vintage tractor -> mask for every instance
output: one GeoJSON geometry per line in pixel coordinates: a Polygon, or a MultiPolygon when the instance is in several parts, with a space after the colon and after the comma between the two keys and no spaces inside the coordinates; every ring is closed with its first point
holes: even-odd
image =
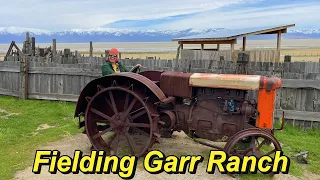
{"type": "Polygon", "coordinates": [[[264,155],[270,155],[282,148],[273,134],[273,118],[276,89],[281,86],[280,78],[251,75],[193,73],[154,71],[147,71],[136,73],[137,66],[131,72],[117,73],[98,78],[88,83],[80,94],[76,108],[75,117],[79,117],[79,128],[85,127],[85,131],[94,149],[103,150],[114,155],[124,154],[142,156],[162,137],[170,137],[173,131],[183,131],[190,137],[201,143],[216,148],[220,148],[203,141],[199,141],[197,138],[214,141],[222,141],[226,142],[223,150],[230,155],[254,155],[258,157],[264,155]],[[246,93],[250,90],[258,92],[258,100],[246,100],[246,93]]]}

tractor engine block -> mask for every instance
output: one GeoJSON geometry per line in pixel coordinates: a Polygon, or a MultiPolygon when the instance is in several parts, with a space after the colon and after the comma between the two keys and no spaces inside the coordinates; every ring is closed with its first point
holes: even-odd
{"type": "Polygon", "coordinates": [[[244,90],[227,89],[213,88],[193,88],[193,98],[189,99],[180,99],[181,103],[177,103],[174,109],[176,113],[176,129],[182,130],[191,137],[198,137],[215,141],[224,141],[228,139],[228,137],[243,129],[250,124],[254,125],[256,110],[256,103],[249,102],[245,101],[245,96],[247,92],[244,90]]]}

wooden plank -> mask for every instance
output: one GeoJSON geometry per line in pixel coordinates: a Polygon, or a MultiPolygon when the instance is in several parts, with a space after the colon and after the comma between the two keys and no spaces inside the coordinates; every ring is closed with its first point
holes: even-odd
{"type": "Polygon", "coordinates": [[[0,72],[16,72],[16,73],[20,72],[20,67],[12,67],[4,66],[0,66],[0,72]]]}
{"type": "Polygon", "coordinates": [[[296,105],[296,96],[294,90],[294,89],[287,88],[283,88],[281,91],[281,108],[283,109],[294,110],[296,106],[295,103],[296,105]]]}
{"type": "Polygon", "coordinates": [[[28,89],[28,61],[29,61],[27,57],[28,56],[23,56],[23,57],[20,67],[20,81],[21,85],[20,92],[21,94],[20,98],[25,99],[27,99],[28,89]]]}
{"type": "Polygon", "coordinates": [[[19,91],[20,86],[19,83],[19,79],[20,81],[19,76],[20,78],[19,73],[11,73],[12,83],[11,89],[14,91],[19,91]]]}
{"type": "MultiPolygon", "coordinates": [[[[209,41],[200,40],[184,41],[179,41],[179,44],[236,44],[237,42],[237,40],[236,39],[232,39],[230,40],[216,40],[218,41],[208,40],[209,41]]],[[[182,48],[183,50],[183,45],[182,48]]]]}
{"type": "Polygon", "coordinates": [[[302,111],[306,110],[302,108],[304,108],[304,102],[302,96],[302,89],[296,89],[296,97],[295,110],[302,111]]]}
{"type": "Polygon", "coordinates": [[[31,74],[49,74],[66,75],[82,75],[96,77],[100,77],[101,73],[101,69],[88,69],[70,68],[66,68],[48,67],[30,67],[29,72],[31,74]]]}
{"type": "Polygon", "coordinates": [[[77,102],[79,96],[78,95],[62,94],[55,94],[39,93],[29,93],[28,96],[29,99],[33,99],[50,100],[65,101],[72,102],[77,102]]]}
{"type": "Polygon", "coordinates": [[[2,88],[0,88],[0,94],[3,95],[10,96],[19,97],[20,96],[20,92],[19,91],[15,91],[2,88]]]}
{"type": "Polygon", "coordinates": [[[62,75],[57,75],[58,90],[58,94],[63,94],[63,89],[64,81],[63,77],[65,76],[62,75]]]}
{"type": "Polygon", "coordinates": [[[53,82],[52,84],[52,80],[51,80],[53,75],[47,75],[47,82],[48,88],[47,86],[47,91],[50,95],[51,91],[52,87],[51,89],[53,82]]]}
{"type": "Polygon", "coordinates": [[[68,86],[70,86],[68,76],[70,75],[63,75],[63,90],[62,94],[68,94],[67,90],[68,92],[68,86]]]}
{"type": "Polygon", "coordinates": [[[282,89],[280,88],[281,89],[277,89],[276,92],[276,98],[275,107],[276,109],[280,109],[281,105],[281,93],[282,89]]]}
{"type": "Polygon", "coordinates": [[[313,103],[314,107],[312,108],[314,108],[314,112],[320,112],[320,90],[315,90],[314,102],[313,103]]]}
{"type": "Polygon", "coordinates": [[[304,129],[306,130],[307,129],[311,129],[312,127],[312,121],[305,121],[304,124],[304,129]]]}
{"type": "Polygon", "coordinates": [[[314,80],[298,79],[281,79],[282,83],[282,87],[287,88],[310,88],[319,89],[320,91],[320,80],[314,80]]]}
{"type": "Polygon", "coordinates": [[[35,92],[35,74],[29,74],[29,79],[28,92],[33,93],[35,92]]]}
{"type": "Polygon", "coordinates": [[[305,101],[305,105],[304,103],[305,109],[305,111],[313,111],[314,103],[314,89],[304,89],[305,92],[306,90],[306,98],[304,99],[305,101]]]}
{"type": "Polygon", "coordinates": [[[282,113],[284,110],[285,114],[285,119],[303,120],[308,121],[315,121],[320,122],[320,112],[314,112],[302,111],[290,110],[286,110],[276,109],[274,113],[274,117],[277,118],[282,118],[282,113]]]}
{"type": "Polygon", "coordinates": [[[295,127],[302,129],[304,129],[304,122],[306,121],[302,120],[295,120],[295,127]]]}
{"type": "Polygon", "coordinates": [[[51,93],[58,93],[58,87],[57,76],[59,75],[52,75],[51,80],[52,84],[51,89],[51,93]]]}

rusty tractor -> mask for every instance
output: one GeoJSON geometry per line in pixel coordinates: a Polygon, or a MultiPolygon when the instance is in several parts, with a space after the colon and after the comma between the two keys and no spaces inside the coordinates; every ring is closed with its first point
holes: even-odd
{"type": "Polygon", "coordinates": [[[230,155],[235,155],[239,156],[252,155],[259,157],[263,155],[270,155],[281,149],[280,144],[274,136],[273,117],[276,89],[281,86],[280,78],[254,75],[221,74],[156,71],[150,71],[138,72],[138,65],[131,72],[117,73],[98,78],[88,83],[80,94],[74,116],[79,118],[79,128],[85,127],[84,133],[88,136],[93,149],[103,150],[110,154],[120,156],[120,154],[142,156],[149,151],[153,144],[159,141],[161,137],[170,137],[174,131],[182,131],[199,143],[223,150],[230,155]],[[245,99],[248,91],[258,91],[257,101],[245,99]],[[202,140],[226,142],[224,148],[216,146],[202,140]]]}

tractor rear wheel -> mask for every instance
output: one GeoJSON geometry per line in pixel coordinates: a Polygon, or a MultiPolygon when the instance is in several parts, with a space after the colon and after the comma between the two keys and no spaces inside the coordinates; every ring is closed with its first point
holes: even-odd
{"type": "Polygon", "coordinates": [[[125,87],[118,86],[105,88],[98,85],[99,90],[92,98],[88,98],[88,104],[85,115],[85,122],[86,132],[89,139],[94,148],[98,150],[103,150],[109,154],[119,156],[128,155],[143,156],[152,146],[156,139],[155,134],[159,133],[157,122],[158,116],[152,103],[146,101],[142,93],[137,90],[135,90],[125,87]]]}

